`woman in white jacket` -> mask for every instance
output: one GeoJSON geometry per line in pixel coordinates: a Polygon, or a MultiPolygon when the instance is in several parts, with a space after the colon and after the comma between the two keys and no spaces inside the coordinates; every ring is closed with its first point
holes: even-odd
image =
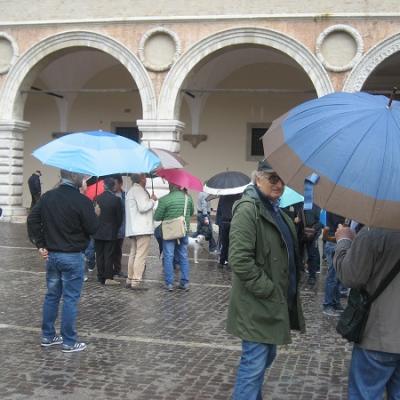
{"type": "Polygon", "coordinates": [[[147,255],[148,255],[151,238],[153,231],[153,209],[158,198],[153,193],[151,197],[145,188],[146,182],[146,178],[145,174],[131,174],[131,178],[133,185],[128,192],[126,196],[125,205],[126,221],[125,236],[130,238],[131,246],[128,264],[128,275],[125,287],[137,290],[147,290],[148,288],[143,285],[142,279],[147,255]]]}

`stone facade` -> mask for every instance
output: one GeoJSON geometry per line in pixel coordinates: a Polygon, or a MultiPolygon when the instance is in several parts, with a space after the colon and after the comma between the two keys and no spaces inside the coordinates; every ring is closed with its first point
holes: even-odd
{"type": "MultiPolygon", "coordinates": [[[[97,1],[92,8],[91,2],[59,2],[59,7],[54,6],[55,1],[43,0],[40,7],[32,7],[29,2],[21,0],[13,3],[0,1],[3,11],[0,20],[0,54],[4,54],[0,80],[0,206],[4,208],[6,220],[23,214],[24,158],[29,156],[24,150],[24,132],[29,132],[31,121],[26,119],[26,101],[30,98],[34,82],[42,78],[41,72],[55,60],[63,55],[83,49],[100,51],[124,67],[135,84],[141,105],[141,115],[134,118],[146,145],[180,152],[183,134],[201,152],[201,141],[206,141],[207,134],[196,140],[189,137],[202,134],[199,127],[206,101],[217,90],[234,93],[240,90],[234,86],[226,88],[215,85],[211,87],[212,73],[201,81],[198,71],[211,60],[221,57],[235,49],[253,52],[254,60],[258,57],[258,49],[265,49],[281,63],[301,72],[310,83],[316,96],[321,96],[337,90],[354,91],[363,89],[370,75],[381,65],[398,54],[400,49],[400,7],[397,0],[375,1],[308,1],[306,6],[297,1],[254,1],[250,3],[244,1],[224,2],[185,2],[186,9],[182,10],[173,2],[159,2],[159,6],[143,1],[97,1]],[[349,52],[341,65],[340,52],[335,54],[336,67],[323,58],[329,58],[330,47],[325,44],[328,37],[349,44],[349,52]],[[189,83],[194,90],[204,90],[198,95],[184,90],[189,83]],[[189,115],[191,130],[187,123],[185,128],[184,115],[189,115]],[[183,100],[184,94],[188,94],[195,101],[183,100]]],[[[225,71],[244,66],[244,62],[238,58],[233,65],[227,63],[214,72],[223,80],[225,71]]],[[[262,115],[248,118],[247,122],[259,122],[264,114],[256,114],[253,107],[249,115],[262,115]]],[[[57,81],[64,83],[63,89],[74,89],[60,76],[57,81]]],[[[256,89],[249,87],[239,89],[251,94],[256,89]]],[[[305,83],[300,91],[310,92],[305,83]]],[[[285,106],[281,104],[279,112],[287,112],[285,106]]],[[[69,126],[64,117],[63,128],[69,126]]],[[[298,91],[293,84],[292,93],[298,91]]]]}

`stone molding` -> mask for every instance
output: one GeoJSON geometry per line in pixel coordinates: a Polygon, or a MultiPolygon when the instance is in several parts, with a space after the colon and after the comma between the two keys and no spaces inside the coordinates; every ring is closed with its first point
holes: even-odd
{"type": "Polygon", "coordinates": [[[137,125],[142,135],[141,140],[142,144],[148,147],[154,147],[168,150],[174,152],[180,152],[180,141],[182,132],[186,124],[178,120],[137,120],[137,125]]]}
{"type": "Polygon", "coordinates": [[[354,67],[348,76],[343,87],[343,91],[349,92],[353,92],[362,90],[363,85],[375,68],[390,56],[400,51],[400,33],[398,33],[380,42],[370,49],[360,60],[354,67]]]}
{"type": "Polygon", "coordinates": [[[179,117],[180,106],[179,91],[185,79],[193,68],[202,60],[211,54],[226,47],[237,45],[254,44],[273,48],[278,50],[289,56],[297,62],[303,69],[313,83],[319,97],[320,96],[333,92],[334,88],[327,72],[316,56],[302,44],[298,41],[284,34],[277,31],[267,29],[248,27],[230,29],[219,32],[205,38],[196,43],[183,54],[172,67],[166,77],[161,89],[158,112],[159,119],[175,119],[179,117]]]}
{"type": "Polygon", "coordinates": [[[21,88],[33,68],[47,56],[55,52],[66,48],[77,47],[77,46],[95,48],[104,52],[112,56],[122,63],[129,72],[137,85],[142,103],[143,114],[143,118],[155,118],[157,101],[153,85],[148,73],[138,57],[122,44],[114,39],[99,33],[86,31],[67,31],[46,38],[37,43],[23,54],[11,68],[7,76],[0,99],[0,119],[5,119],[10,120],[17,119],[21,119],[23,115],[23,97],[20,93],[21,88]]]}
{"type": "Polygon", "coordinates": [[[4,38],[10,42],[13,52],[12,59],[11,57],[10,64],[6,67],[0,69],[0,74],[4,74],[8,72],[10,70],[11,66],[15,64],[15,63],[18,58],[19,53],[19,49],[17,43],[13,37],[7,33],[5,32],[0,32],[0,38],[4,38]]]}
{"type": "Polygon", "coordinates": [[[169,70],[179,57],[181,53],[181,44],[178,35],[173,31],[163,27],[156,27],[146,32],[141,38],[138,50],[139,56],[140,59],[146,68],[152,71],[157,72],[161,72],[169,70]],[[160,33],[168,35],[172,40],[175,46],[175,51],[172,59],[169,63],[165,65],[159,66],[152,64],[146,60],[145,53],[145,46],[147,41],[153,36],[160,33]]]}
{"type": "Polygon", "coordinates": [[[4,213],[4,219],[11,222],[15,216],[24,216],[27,210],[22,206],[23,184],[23,168],[24,146],[24,133],[30,125],[30,122],[20,121],[12,121],[0,120],[0,205],[3,209],[4,213]]]}
{"type": "Polygon", "coordinates": [[[318,58],[327,69],[334,72],[343,72],[353,68],[355,64],[359,61],[362,56],[364,50],[364,46],[362,38],[359,32],[354,28],[349,25],[338,24],[329,27],[322,32],[318,37],[316,43],[316,54],[318,58]],[[354,40],[356,44],[356,53],[353,58],[350,62],[342,66],[335,66],[326,61],[322,53],[322,47],[325,40],[329,35],[334,32],[344,32],[350,35],[354,40]]]}

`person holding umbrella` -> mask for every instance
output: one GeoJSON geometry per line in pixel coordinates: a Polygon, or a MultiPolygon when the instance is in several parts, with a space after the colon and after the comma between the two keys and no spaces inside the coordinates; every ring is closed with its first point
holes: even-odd
{"type": "Polygon", "coordinates": [[[98,220],[91,201],[79,192],[79,188],[82,184],[83,175],[61,169],[61,182],[58,187],[45,193],[31,211],[27,220],[28,235],[33,244],[39,249],[39,253],[46,261],[46,272],[47,290],[43,307],[42,335],[41,346],[46,347],[57,345],[62,345],[62,351],[67,353],[83,351],[87,346],[84,342],[78,342],[76,328],[77,307],[83,285],[84,273],[84,263],[83,252],[88,245],[90,236],[95,232],[98,226],[98,220]],[[63,306],[60,335],[57,334],[54,326],[61,297],[63,297],[63,306]]]}
{"type": "Polygon", "coordinates": [[[262,399],[262,387],[266,368],[270,367],[276,355],[277,346],[290,343],[290,329],[305,331],[305,326],[300,302],[299,287],[301,265],[300,261],[295,227],[290,219],[279,207],[279,201],[284,189],[284,182],[265,160],[259,163],[257,170],[253,174],[253,184],[246,188],[241,199],[234,206],[230,235],[229,262],[233,272],[227,323],[227,331],[242,340],[242,353],[237,373],[233,399],[238,400],[262,399]]]}

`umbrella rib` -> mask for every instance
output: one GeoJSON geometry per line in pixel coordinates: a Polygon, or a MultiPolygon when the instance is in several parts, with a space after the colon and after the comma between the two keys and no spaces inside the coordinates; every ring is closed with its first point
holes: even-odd
{"type": "MultiPolygon", "coordinates": [[[[301,169],[304,165],[307,165],[309,160],[324,147],[342,133],[344,128],[343,128],[331,136],[327,141],[322,144],[305,160],[303,162],[297,170],[293,176],[297,175],[297,174],[301,169]]],[[[365,133],[360,139],[358,143],[354,148],[347,161],[339,174],[338,179],[336,179],[336,182],[339,182],[342,175],[347,166],[350,162],[354,154],[364,139],[369,133],[370,129],[368,129],[365,133]]],[[[335,185],[328,195],[325,204],[326,205],[329,201],[335,189],[335,185]]],[[[356,119],[353,123],[356,123],[364,118],[362,117],[356,119]]],[[[376,119],[377,121],[380,117],[380,114],[376,119]]],[[[303,128],[303,130],[305,129],[307,128],[303,128]]]]}

